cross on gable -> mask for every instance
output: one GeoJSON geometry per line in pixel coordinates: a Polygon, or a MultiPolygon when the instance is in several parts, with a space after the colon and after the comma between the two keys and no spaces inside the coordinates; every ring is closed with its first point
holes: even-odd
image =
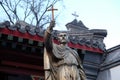
{"type": "Polygon", "coordinates": [[[80,16],[75,13],[77,12],[72,13],[72,14],[75,18],[75,19],[80,16]]]}
{"type": "Polygon", "coordinates": [[[53,4],[50,10],[49,8],[48,11],[52,11],[52,20],[54,20],[54,11],[59,9],[54,9],[53,4]]]}

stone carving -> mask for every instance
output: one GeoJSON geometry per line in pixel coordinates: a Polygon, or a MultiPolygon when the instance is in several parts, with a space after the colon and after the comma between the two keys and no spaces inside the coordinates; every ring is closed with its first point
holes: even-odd
{"type": "Polygon", "coordinates": [[[76,51],[74,50],[73,50],[67,46],[68,37],[66,33],[65,32],[63,33],[59,33],[58,36],[59,45],[53,43],[52,40],[52,34],[53,28],[55,24],[55,23],[53,20],[50,24],[50,25],[47,29],[45,33],[44,40],[45,40],[44,45],[45,43],[44,56],[44,62],[45,76],[45,80],[86,80],[86,78],[84,70],[81,64],[81,61],[76,51]]]}

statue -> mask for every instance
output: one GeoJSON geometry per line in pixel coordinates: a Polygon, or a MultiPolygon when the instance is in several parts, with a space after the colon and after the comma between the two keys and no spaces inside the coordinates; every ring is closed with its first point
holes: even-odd
{"type": "Polygon", "coordinates": [[[58,45],[54,43],[53,44],[52,38],[52,34],[53,28],[55,25],[55,21],[51,21],[51,22],[48,28],[46,29],[44,37],[44,47],[45,45],[44,52],[44,64],[45,76],[45,80],[86,80],[86,78],[85,73],[81,64],[81,60],[80,60],[79,56],[75,50],[73,50],[67,46],[68,38],[67,34],[65,33],[59,33],[58,36],[59,45],[58,45]]]}

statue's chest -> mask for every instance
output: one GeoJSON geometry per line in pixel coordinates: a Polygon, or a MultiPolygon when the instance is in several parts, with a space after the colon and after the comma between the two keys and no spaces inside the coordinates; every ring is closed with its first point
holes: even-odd
{"type": "Polygon", "coordinates": [[[70,64],[76,64],[77,66],[77,61],[74,55],[74,53],[70,52],[72,51],[66,50],[65,53],[64,59],[63,57],[65,63],[70,64]]]}
{"type": "Polygon", "coordinates": [[[63,50],[63,52],[62,50],[60,54],[64,56],[62,57],[68,57],[72,56],[72,53],[68,50],[63,50]]]}
{"type": "Polygon", "coordinates": [[[75,59],[74,54],[73,56],[74,52],[73,54],[70,50],[66,50],[61,53],[64,54],[64,59],[75,59]]]}
{"type": "Polygon", "coordinates": [[[62,50],[62,54],[66,54],[67,55],[72,53],[68,50],[64,50],[63,52],[62,50]]]}

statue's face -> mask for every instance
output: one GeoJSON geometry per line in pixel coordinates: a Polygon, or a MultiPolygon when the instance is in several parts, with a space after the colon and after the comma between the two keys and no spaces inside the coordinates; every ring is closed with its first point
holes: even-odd
{"type": "Polygon", "coordinates": [[[58,39],[61,44],[66,44],[68,41],[68,37],[66,33],[59,33],[58,35],[58,39]]]}

